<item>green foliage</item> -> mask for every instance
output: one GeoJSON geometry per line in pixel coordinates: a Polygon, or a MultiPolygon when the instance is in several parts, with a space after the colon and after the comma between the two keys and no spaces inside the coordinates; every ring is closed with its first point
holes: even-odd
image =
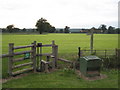
{"type": "Polygon", "coordinates": [[[65,26],[64,31],[64,33],[69,33],[69,28],[71,27],[65,26]]]}
{"type": "Polygon", "coordinates": [[[107,29],[106,27],[108,27],[106,25],[102,24],[99,26],[99,29],[103,30],[103,32],[104,34],[107,29]]]}
{"type": "Polygon", "coordinates": [[[10,33],[13,32],[14,25],[8,25],[6,28],[10,33]]]}
{"type": "Polygon", "coordinates": [[[41,19],[38,20],[35,26],[37,27],[37,32],[38,30],[41,35],[43,32],[48,32],[52,33],[55,32],[55,27],[51,26],[50,23],[48,23],[46,19],[41,18],[41,19]]]}
{"type": "Polygon", "coordinates": [[[107,33],[111,34],[114,33],[115,33],[115,28],[111,26],[109,26],[108,29],[107,33]]]}
{"type": "Polygon", "coordinates": [[[60,29],[60,33],[63,33],[64,32],[63,29],[60,29]]]}
{"type": "Polygon", "coordinates": [[[120,66],[120,62],[116,56],[114,55],[110,56],[106,57],[108,58],[103,58],[103,68],[118,68],[120,66]]]}

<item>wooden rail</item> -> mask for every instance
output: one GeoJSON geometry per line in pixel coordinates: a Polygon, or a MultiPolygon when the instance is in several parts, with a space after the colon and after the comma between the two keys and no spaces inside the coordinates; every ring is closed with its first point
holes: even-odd
{"type": "Polygon", "coordinates": [[[52,45],[53,44],[50,44],[46,45],[42,45],[42,47],[51,47],[52,45]]]}
{"type": "Polygon", "coordinates": [[[13,55],[19,55],[28,53],[32,53],[33,51],[34,50],[30,50],[28,51],[24,51],[13,53],[13,55]]]}
{"type": "Polygon", "coordinates": [[[41,54],[36,54],[36,56],[51,56],[53,54],[51,53],[45,53],[41,54]]]}
{"type": "Polygon", "coordinates": [[[3,58],[11,56],[8,54],[2,54],[2,56],[0,56],[0,58],[3,58]]]}
{"type": "Polygon", "coordinates": [[[33,67],[28,68],[24,69],[14,72],[12,72],[12,75],[15,75],[20,74],[24,72],[33,70],[33,67]]]}
{"type": "MultiPolygon", "coordinates": [[[[28,60],[24,58],[16,58],[18,59],[13,59],[13,62],[23,61],[24,60],[28,60]]],[[[31,58],[30,57],[30,59],[31,59],[31,58]]]]}
{"type": "Polygon", "coordinates": [[[58,58],[58,60],[68,63],[74,63],[72,61],[61,58],[58,58]]]}
{"type": "Polygon", "coordinates": [[[33,45],[30,45],[26,46],[17,46],[12,49],[19,49],[26,48],[33,47],[33,45]]]}
{"type": "Polygon", "coordinates": [[[12,67],[12,69],[14,69],[19,68],[24,66],[33,65],[33,62],[29,62],[29,63],[20,64],[12,67]]]}

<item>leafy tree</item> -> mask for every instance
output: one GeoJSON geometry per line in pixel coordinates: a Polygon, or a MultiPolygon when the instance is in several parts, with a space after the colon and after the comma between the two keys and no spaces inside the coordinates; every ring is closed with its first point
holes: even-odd
{"type": "Polygon", "coordinates": [[[120,28],[116,28],[115,30],[117,34],[120,34],[120,28]]]}
{"type": "Polygon", "coordinates": [[[18,28],[13,28],[13,32],[19,32],[21,30],[18,28]]]}
{"type": "Polygon", "coordinates": [[[103,32],[104,34],[106,30],[107,30],[106,25],[103,24],[99,26],[99,30],[100,28],[103,32]]]}
{"type": "Polygon", "coordinates": [[[64,32],[65,33],[69,33],[69,31],[70,27],[66,26],[65,25],[64,32]]]}
{"type": "Polygon", "coordinates": [[[115,33],[115,29],[114,31],[115,28],[111,26],[109,26],[107,31],[109,31],[107,33],[111,34],[115,33]]]}
{"type": "Polygon", "coordinates": [[[44,28],[45,30],[44,25],[45,24],[47,20],[42,18],[38,20],[35,26],[37,27],[37,32],[38,30],[41,35],[43,32],[44,30],[45,32],[44,28]]]}
{"type": "Polygon", "coordinates": [[[9,31],[8,32],[12,33],[14,28],[14,25],[9,25],[5,28],[9,31]]]}
{"type": "Polygon", "coordinates": [[[41,35],[43,32],[50,32],[50,33],[55,31],[55,26],[54,28],[51,24],[50,26],[50,22],[49,24],[46,19],[41,18],[41,19],[38,20],[35,26],[37,27],[37,32],[38,30],[41,35]]]}
{"type": "Polygon", "coordinates": [[[26,32],[26,28],[23,28],[22,31],[25,32],[26,32]]]}
{"type": "Polygon", "coordinates": [[[50,30],[49,28],[49,33],[54,33],[56,31],[55,27],[51,26],[50,30]]]}
{"type": "Polygon", "coordinates": [[[3,27],[2,32],[7,32],[7,30],[8,29],[4,28],[3,27]]]}
{"type": "Polygon", "coordinates": [[[63,29],[60,29],[60,33],[63,33],[63,29]]]}

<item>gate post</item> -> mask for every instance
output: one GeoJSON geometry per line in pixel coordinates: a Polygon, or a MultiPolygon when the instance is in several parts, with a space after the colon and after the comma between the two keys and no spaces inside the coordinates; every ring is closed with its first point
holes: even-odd
{"type": "Polygon", "coordinates": [[[33,68],[34,72],[36,72],[36,41],[33,42],[32,51],[33,51],[32,54],[33,68]]]}
{"type": "Polygon", "coordinates": [[[53,68],[57,67],[58,54],[58,45],[54,45],[52,46],[53,48],[53,52],[52,53],[54,57],[53,64],[53,68]]]}
{"type": "Polygon", "coordinates": [[[9,43],[9,54],[8,67],[8,73],[11,77],[12,75],[12,68],[13,62],[14,50],[14,43],[9,43]]]}

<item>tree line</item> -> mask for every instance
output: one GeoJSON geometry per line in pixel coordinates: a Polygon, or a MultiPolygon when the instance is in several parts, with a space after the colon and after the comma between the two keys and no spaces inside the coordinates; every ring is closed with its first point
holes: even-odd
{"type": "MultiPolygon", "coordinates": [[[[38,34],[47,33],[70,33],[70,27],[67,26],[66,25],[64,29],[62,29],[58,30],[60,31],[56,30],[56,28],[49,23],[46,19],[42,18],[41,18],[38,20],[37,21],[35,25],[36,29],[32,29],[31,31],[33,32],[37,32],[36,31],[40,33],[38,34]]],[[[110,26],[107,28],[108,27],[104,24],[102,24],[97,28],[93,28],[97,31],[98,30],[102,32],[100,33],[111,34],[120,34],[120,28],[116,28],[112,26],[110,26]]],[[[10,32],[8,33],[17,32],[28,32],[28,30],[24,28],[22,29],[17,28],[13,25],[9,25],[5,28],[0,30],[2,30],[2,32],[10,32]]],[[[84,31],[89,29],[83,29],[84,31]]]]}

